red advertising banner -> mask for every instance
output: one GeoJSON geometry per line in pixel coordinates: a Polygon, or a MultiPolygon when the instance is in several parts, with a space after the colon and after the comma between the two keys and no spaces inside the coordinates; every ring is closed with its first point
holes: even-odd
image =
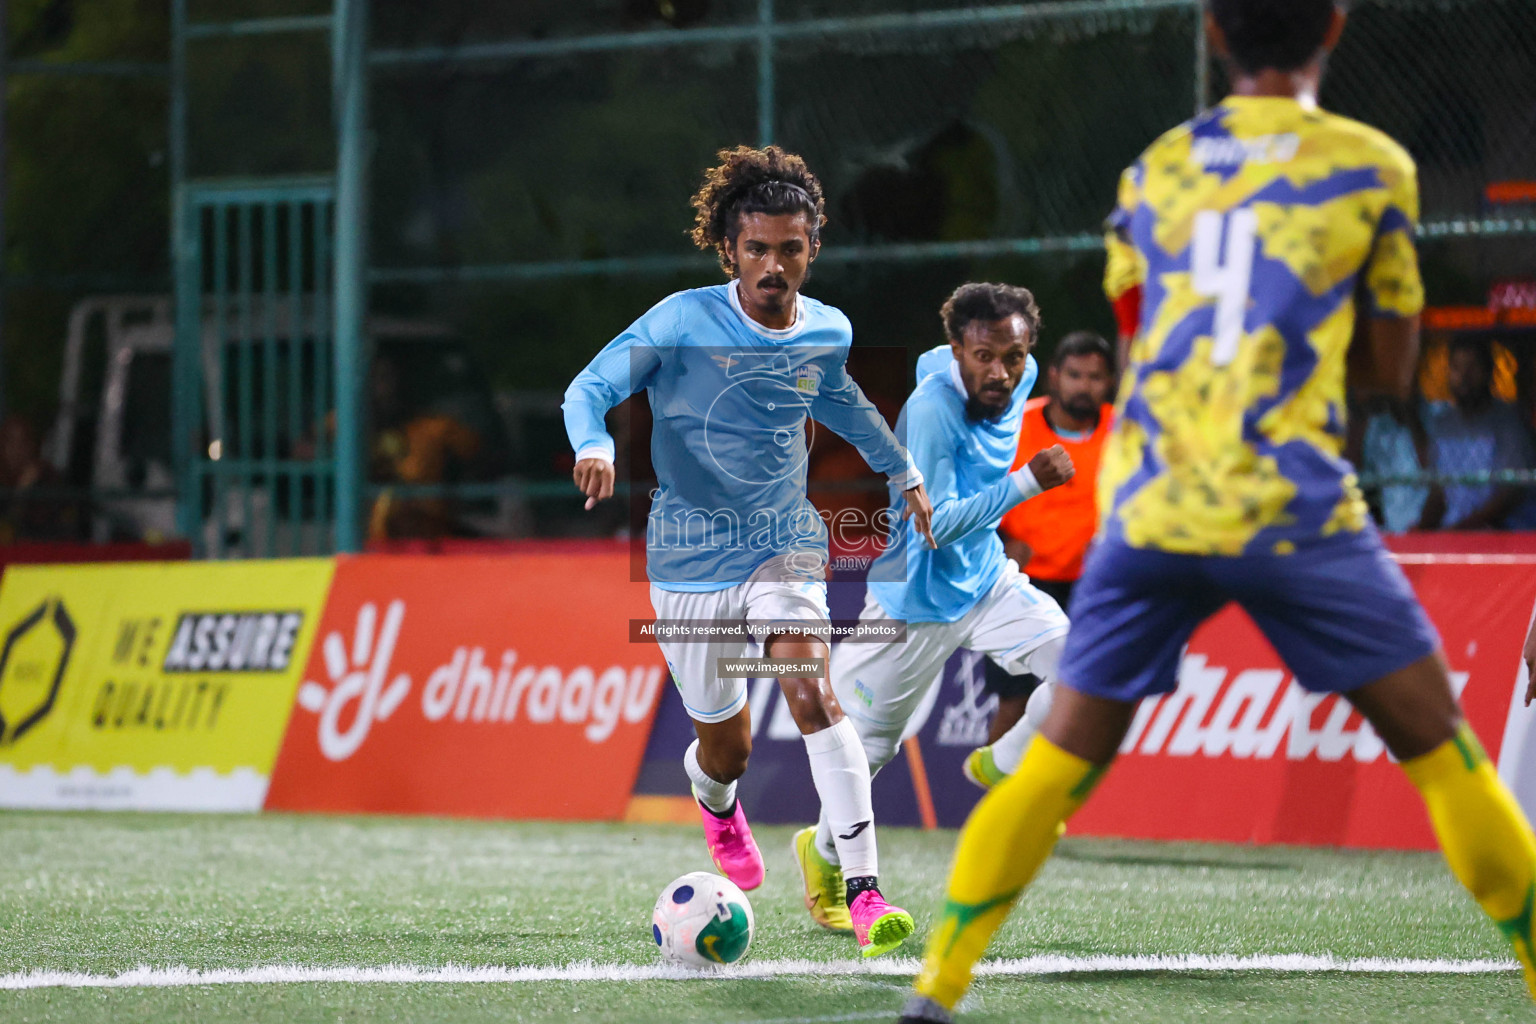
{"type": "MultiPolygon", "coordinates": [[[[1244,613],[1231,605],[1195,634],[1182,664],[1179,689],[1165,698],[1143,702],[1111,773],[1071,824],[1073,834],[1430,850],[1436,846],[1419,797],[1363,718],[1338,696],[1310,694],[1300,688],[1276,653],[1244,613]]],[[[1496,763],[1509,718],[1527,711],[1512,699],[1521,667],[1520,653],[1536,596],[1536,559],[1529,555],[1399,554],[1401,564],[1438,629],[1467,718],[1496,763]]]]}
{"type": "Polygon", "coordinates": [[[628,551],[616,545],[575,558],[559,551],[497,556],[361,556],[340,558],[318,635],[272,777],[266,807],[283,810],[410,813],[538,819],[618,819],[625,811],[667,671],[654,644],[629,644],[629,619],[652,616],[645,586],[628,582],[628,551]]]}

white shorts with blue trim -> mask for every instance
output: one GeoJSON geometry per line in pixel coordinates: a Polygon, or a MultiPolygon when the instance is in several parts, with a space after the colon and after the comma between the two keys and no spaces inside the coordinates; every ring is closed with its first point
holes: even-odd
{"type": "MultiPolygon", "coordinates": [[[[905,643],[841,643],[835,648],[831,666],[833,688],[845,713],[852,718],[874,766],[880,767],[892,756],[905,728],[938,681],[948,658],[961,646],[988,656],[1013,675],[1028,672],[1053,681],[1069,627],[1067,617],[1055,600],[1032,585],[1011,559],[995,584],[977,604],[956,622],[908,623],[905,643]]],[[[890,619],[872,595],[867,595],[860,621],[890,619]]]]}
{"type": "MultiPolygon", "coordinates": [[[[830,620],[824,580],[805,577],[788,568],[781,556],[761,565],[747,582],[721,590],[701,592],[667,591],[651,585],[650,597],[658,622],[728,623],[747,622],[758,624],[780,621],[801,624],[821,630],[820,636],[830,635],[830,620]]],[[[698,641],[658,638],[658,642],[689,716],[698,722],[715,723],[731,719],[747,705],[747,679],[718,677],[718,660],[762,657],[762,643],[735,639],[698,641]]]]}

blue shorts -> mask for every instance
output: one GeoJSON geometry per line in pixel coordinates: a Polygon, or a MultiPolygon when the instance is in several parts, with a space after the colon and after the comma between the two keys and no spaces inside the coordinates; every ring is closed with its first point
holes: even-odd
{"type": "Polygon", "coordinates": [[[1126,702],[1174,691],[1184,648],[1197,627],[1231,600],[1241,605],[1306,689],[1316,692],[1347,692],[1378,680],[1436,651],[1440,640],[1399,566],[1393,561],[1373,527],[1360,533],[1342,534],[1301,544],[1287,555],[1197,556],[1134,548],[1106,536],[1091,549],[1070,606],[1071,629],[1059,673],[1062,683],[1084,694],[1126,702]]]}

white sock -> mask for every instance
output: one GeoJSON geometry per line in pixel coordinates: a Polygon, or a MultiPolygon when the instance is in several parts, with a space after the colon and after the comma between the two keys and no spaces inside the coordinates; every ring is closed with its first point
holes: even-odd
{"type": "Polygon", "coordinates": [[[815,785],[845,879],[878,875],[878,864],[874,828],[869,767],[853,723],[845,718],[832,727],[803,736],[815,785]]]}
{"type": "MultiPolygon", "coordinates": [[[[870,767],[871,782],[881,769],[893,756],[900,739],[899,731],[886,730],[882,731],[862,719],[855,722],[855,729],[870,767]]],[[[832,831],[824,806],[820,811],[815,838],[815,846],[822,857],[835,866],[840,864],[832,831]]]]}
{"type": "Polygon", "coordinates": [[[815,846],[820,855],[834,866],[840,866],[840,860],[824,804],[820,811],[815,838],[815,846]]]}
{"type": "Polygon", "coordinates": [[[736,782],[723,783],[714,779],[706,774],[699,764],[697,756],[699,741],[695,739],[686,750],[683,761],[685,769],[693,785],[694,792],[705,807],[722,815],[732,810],[736,799],[736,782]]]}
{"type": "Polygon", "coordinates": [[[1016,771],[1029,744],[1047,717],[1052,701],[1052,684],[1047,681],[1041,683],[1030,696],[1024,714],[1015,725],[992,745],[993,762],[1000,771],[1010,774],[1016,771]]]}

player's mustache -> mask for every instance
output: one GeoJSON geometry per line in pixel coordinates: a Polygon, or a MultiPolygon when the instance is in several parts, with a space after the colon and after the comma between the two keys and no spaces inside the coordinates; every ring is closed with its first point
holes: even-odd
{"type": "Polygon", "coordinates": [[[759,283],[759,287],[772,287],[787,288],[787,283],[782,277],[772,277],[763,279],[759,283]]]}

